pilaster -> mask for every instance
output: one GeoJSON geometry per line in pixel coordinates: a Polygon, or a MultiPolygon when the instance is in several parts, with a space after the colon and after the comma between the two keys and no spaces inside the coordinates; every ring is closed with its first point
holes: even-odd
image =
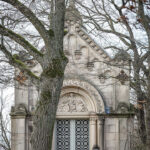
{"type": "Polygon", "coordinates": [[[25,106],[22,104],[19,105],[15,107],[12,107],[11,114],[10,113],[11,117],[11,132],[12,130],[11,137],[11,147],[12,149],[10,150],[26,150],[26,122],[27,112],[25,106]]]}
{"type": "Polygon", "coordinates": [[[97,117],[95,113],[93,113],[90,115],[90,119],[89,122],[90,120],[89,124],[89,128],[90,132],[89,134],[90,138],[89,136],[90,140],[89,138],[90,141],[89,143],[90,145],[90,150],[92,150],[92,149],[97,143],[97,135],[96,131],[97,123],[97,117]]]}

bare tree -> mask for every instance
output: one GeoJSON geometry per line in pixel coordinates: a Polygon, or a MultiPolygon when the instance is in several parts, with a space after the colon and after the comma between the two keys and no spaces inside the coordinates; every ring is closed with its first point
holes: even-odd
{"type": "Polygon", "coordinates": [[[9,114],[6,114],[6,110],[10,109],[5,107],[7,106],[6,105],[8,101],[7,97],[4,98],[3,93],[3,89],[1,89],[0,95],[1,93],[0,100],[0,107],[1,105],[0,110],[0,149],[5,150],[11,150],[10,137],[11,137],[10,134],[10,118],[9,114]]]}
{"type": "Polygon", "coordinates": [[[40,92],[40,97],[35,111],[33,120],[34,122],[34,127],[32,136],[31,143],[33,150],[50,150],[52,145],[52,141],[53,129],[55,120],[55,116],[62,84],[64,76],[64,70],[68,60],[65,56],[63,52],[64,21],[65,9],[65,0],[43,0],[31,1],[26,0],[22,1],[16,0],[0,0],[0,10],[2,23],[0,25],[1,42],[0,47],[0,51],[4,54],[7,59],[8,63],[21,71],[27,78],[33,82],[40,92]],[[43,71],[40,76],[36,76],[30,69],[26,63],[25,57],[21,57],[18,53],[28,55],[28,61],[35,60],[41,65],[43,71]],[[41,47],[44,47],[45,51],[44,52],[40,51],[41,47]]]}
{"type": "Polygon", "coordinates": [[[117,57],[122,56],[119,60],[128,59],[131,63],[131,73],[130,82],[131,88],[135,90],[137,101],[137,109],[136,113],[138,118],[139,134],[143,145],[146,145],[147,149],[148,150],[150,149],[150,0],[120,0],[122,1],[114,0],[90,0],[88,4],[84,1],[77,1],[81,9],[81,12],[83,12],[84,20],[90,32],[98,36],[101,44],[105,50],[113,51],[121,53],[121,55],[117,55],[117,57]],[[130,57],[124,57],[127,53],[130,57]]]}

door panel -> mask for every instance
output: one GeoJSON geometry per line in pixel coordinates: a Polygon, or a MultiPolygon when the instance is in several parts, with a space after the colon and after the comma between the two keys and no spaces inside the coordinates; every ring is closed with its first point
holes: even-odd
{"type": "Polygon", "coordinates": [[[87,120],[57,120],[56,131],[56,150],[89,150],[89,121],[87,120]]]}
{"type": "Polygon", "coordinates": [[[57,138],[56,142],[57,150],[70,150],[70,121],[68,120],[57,120],[56,136],[57,138]]]}
{"type": "Polygon", "coordinates": [[[75,132],[76,136],[75,134],[76,140],[75,138],[76,144],[76,150],[88,150],[89,148],[89,121],[87,120],[76,120],[76,126],[75,124],[76,130],[75,132]]]}

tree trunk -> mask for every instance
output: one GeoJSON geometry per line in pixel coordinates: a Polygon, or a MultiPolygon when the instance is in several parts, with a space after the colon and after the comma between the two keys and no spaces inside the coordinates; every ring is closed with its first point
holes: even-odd
{"type": "Polygon", "coordinates": [[[46,52],[43,58],[43,64],[41,64],[43,71],[41,77],[41,81],[39,87],[40,94],[40,98],[37,104],[35,113],[33,117],[33,120],[34,126],[32,135],[31,140],[32,149],[35,150],[51,150],[52,144],[53,131],[56,115],[57,107],[59,100],[59,98],[64,77],[64,71],[67,63],[67,59],[64,55],[63,50],[63,45],[64,27],[65,5],[65,0],[53,0],[52,2],[53,8],[53,12],[52,12],[50,17],[51,25],[51,29],[48,31],[50,36],[49,42],[45,45],[46,52]]]}
{"type": "Polygon", "coordinates": [[[145,113],[146,127],[147,136],[146,143],[146,150],[150,150],[150,54],[147,59],[148,64],[149,72],[147,79],[147,99],[145,107],[145,113]]]}
{"type": "Polygon", "coordinates": [[[41,89],[40,100],[37,105],[37,109],[36,110],[34,118],[33,116],[34,126],[34,131],[32,135],[31,142],[33,149],[34,150],[51,150],[53,133],[53,129],[55,120],[56,113],[59,97],[62,85],[63,79],[63,75],[62,77],[50,78],[43,78],[44,81],[43,82],[40,89],[41,89]]]}
{"type": "Polygon", "coordinates": [[[43,72],[41,76],[41,83],[39,87],[40,91],[40,99],[37,103],[36,109],[35,113],[33,117],[34,128],[33,133],[31,139],[31,143],[33,150],[51,150],[52,145],[53,129],[55,121],[57,108],[58,103],[62,85],[63,83],[64,75],[64,71],[67,63],[67,59],[64,57],[62,57],[58,59],[52,59],[52,63],[48,64],[50,65],[45,64],[44,66],[48,66],[43,70],[43,72]]]}
{"type": "Polygon", "coordinates": [[[145,145],[146,143],[147,135],[146,130],[145,119],[145,115],[144,111],[143,106],[144,105],[140,104],[142,107],[143,108],[138,109],[137,115],[138,119],[138,125],[139,133],[141,140],[142,144],[145,145]]]}
{"type": "MultiPolygon", "coordinates": [[[[148,95],[147,93],[148,97],[147,95],[148,99],[147,97],[147,102],[145,106],[145,113],[146,127],[147,136],[146,145],[146,150],[150,150],[150,74],[149,72],[148,84],[147,82],[148,86],[147,85],[148,89],[147,92],[148,90],[148,95]]],[[[150,67],[150,59],[149,61],[149,69],[150,67]]]]}
{"type": "Polygon", "coordinates": [[[148,100],[148,101],[145,108],[146,114],[146,118],[145,116],[146,120],[146,131],[147,135],[146,146],[147,149],[145,150],[150,150],[150,100],[148,100]]]}

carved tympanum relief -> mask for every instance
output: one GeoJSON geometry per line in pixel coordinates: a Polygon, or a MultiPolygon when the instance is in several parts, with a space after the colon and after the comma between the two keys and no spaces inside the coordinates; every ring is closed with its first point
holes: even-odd
{"type": "Polygon", "coordinates": [[[69,94],[65,94],[60,100],[57,111],[60,112],[88,112],[88,110],[86,104],[83,99],[79,94],[73,93],[67,93],[69,94]]]}

